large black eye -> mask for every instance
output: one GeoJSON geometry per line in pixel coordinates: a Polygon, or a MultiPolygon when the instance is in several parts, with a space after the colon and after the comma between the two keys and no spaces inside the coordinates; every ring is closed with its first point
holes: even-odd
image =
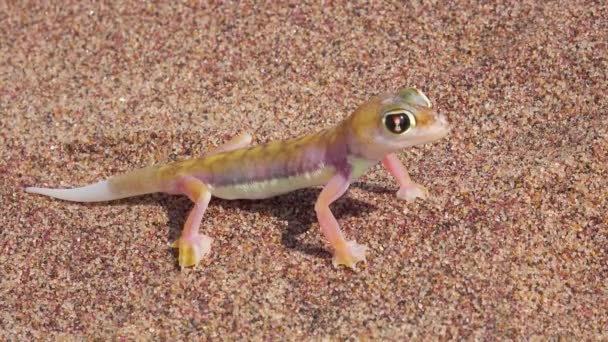
{"type": "Polygon", "coordinates": [[[397,112],[393,112],[385,114],[383,121],[386,129],[395,134],[402,134],[408,131],[415,126],[416,123],[413,114],[407,111],[401,111],[397,112]]]}

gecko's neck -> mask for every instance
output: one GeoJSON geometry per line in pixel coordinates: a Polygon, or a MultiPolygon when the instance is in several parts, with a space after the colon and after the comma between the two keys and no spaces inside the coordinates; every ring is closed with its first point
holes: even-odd
{"type": "Polygon", "coordinates": [[[325,142],[327,147],[326,156],[328,163],[335,168],[337,172],[342,172],[345,176],[349,176],[351,180],[357,179],[371,167],[379,162],[381,158],[374,158],[365,154],[365,141],[363,141],[350,130],[350,123],[346,121],[340,125],[330,129],[325,134],[325,142]]]}

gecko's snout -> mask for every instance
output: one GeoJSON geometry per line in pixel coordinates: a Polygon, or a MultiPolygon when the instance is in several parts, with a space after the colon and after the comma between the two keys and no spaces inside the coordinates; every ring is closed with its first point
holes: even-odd
{"type": "Polygon", "coordinates": [[[436,140],[445,137],[451,131],[451,127],[448,120],[447,116],[443,114],[437,114],[435,121],[429,128],[427,133],[430,140],[436,140]]]}
{"type": "Polygon", "coordinates": [[[437,121],[440,127],[441,127],[448,132],[451,130],[451,127],[448,120],[447,116],[443,114],[440,114],[437,119],[437,121]]]}
{"type": "Polygon", "coordinates": [[[443,126],[449,126],[449,123],[447,118],[444,114],[440,114],[437,121],[443,126]]]}

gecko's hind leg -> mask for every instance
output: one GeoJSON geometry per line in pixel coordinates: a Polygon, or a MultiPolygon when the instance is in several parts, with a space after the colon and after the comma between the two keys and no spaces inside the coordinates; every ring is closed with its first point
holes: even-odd
{"type": "Polygon", "coordinates": [[[217,154],[230,151],[249,146],[251,144],[252,138],[251,134],[246,132],[234,137],[227,142],[213,149],[205,155],[209,156],[217,154]]]}
{"type": "Polygon", "coordinates": [[[212,240],[209,236],[200,233],[199,230],[203,216],[207,208],[211,198],[211,194],[206,185],[199,180],[193,177],[187,177],[179,181],[178,188],[180,192],[186,195],[195,203],[185,223],[180,238],[171,246],[179,249],[179,264],[182,268],[197,265],[203,257],[210,252],[212,240]]]}

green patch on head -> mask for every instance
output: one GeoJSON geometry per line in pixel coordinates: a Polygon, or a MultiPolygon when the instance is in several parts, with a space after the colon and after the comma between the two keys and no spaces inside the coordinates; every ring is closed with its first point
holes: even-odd
{"type": "Polygon", "coordinates": [[[409,88],[404,88],[399,91],[398,94],[406,103],[426,108],[430,108],[432,105],[428,98],[419,90],[415,88],[411,87],[409,88]]]}

